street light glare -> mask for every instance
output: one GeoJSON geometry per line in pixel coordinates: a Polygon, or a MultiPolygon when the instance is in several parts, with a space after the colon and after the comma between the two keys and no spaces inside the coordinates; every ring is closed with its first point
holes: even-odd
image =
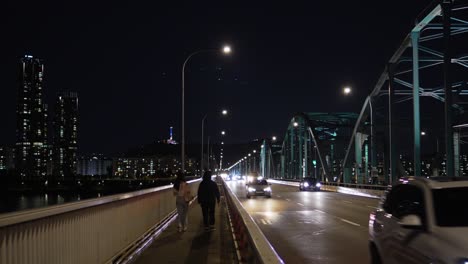
{"type": "Polygon", "coordinates": [[[298,122],[294,122],[293,125],[295,127],[299,126],[298,125],[298,122]]]}
{"type": "Polygon", "coordinates": [[[256,153],[256,150],[253,150],[253,153],[256,153]]]}
{"type": "Polygon", "coordinates": [[[351,93],[351,88],[349,87],[345,87],[343,90],[344,94],[348,95],[349,94],[351,93]]]}
{"type": "Polygon", "coordinates": [[[276,135],[275,137],[274,135],[272,138],[273,141],[276,141],[277,139],[276,135]]]}
{"type": "Polygon", "coordinates": [[[222,110],[222,114],[225,115],[229,114],[228,113],[228,111],[226,110],[222,110]]]}
{"type": "Polygon", "coordinates": [[[226,134],[225,131],[221,131],[221,134],[224,135],[226,134]]]}
{"type": "Polygon", "coordinates": [[[421,134],[422,136],[426,135],[426,132],[422,131],[421,134]]]}
{"type": "Polygon", "coordinates": [[[232,51],[230,46],[227,45],[223,47],[223,53],[228,54],[232,53],[230,52],[232,51]]]}

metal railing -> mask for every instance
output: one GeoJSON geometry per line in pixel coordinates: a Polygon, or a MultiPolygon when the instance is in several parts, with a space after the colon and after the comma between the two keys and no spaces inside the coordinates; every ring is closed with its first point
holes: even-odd
{"type": "Polygon", "coordinates": [[[223,183],[224,191],[228,208],[231,226],[234,236],[236,248],[241,263],[250,263],[273,264],[284,263],[262,232],[258,226],[249,214],[244,208],[236,196],[220,176],[219,178],[223,183]]]}
{"type": "MultiPolygon", "coordinates": [[[[22,211],[0,215],[0,264],[39,263],[49,264],[56,263],[112,263],[126,253],[150,230],[175,212],[175,198],[172,192],[172,185],[126,193],[36,209],[22,211]]],[[[196,193],[200,180],[192,180],[190,185],[193,193],[196,193]]]]}
{"type": "Polygon", "coordinates": [[[351,188],[360,189],[379,190],[387,190],[389,186],[383,185],[362,184],[344,183],[327,182],[325,182],[327,183],[323,183],[323,185],[333,186],[337,186],[351,188]]]}

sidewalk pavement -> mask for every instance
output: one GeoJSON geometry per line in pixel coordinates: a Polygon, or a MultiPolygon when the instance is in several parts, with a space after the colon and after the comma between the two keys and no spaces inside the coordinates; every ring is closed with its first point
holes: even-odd
{"type": "MultiPolygon", "coordinates": [[[[228,219],[226,204],[222,195],[221,203],[216,206],[215,217],[215,230],[211,231],[204,231],[203,218],[200,206],[196,200],[190,205],[188,213],[188,230],[184,232],[179,233],[177,229],[177,220],[173,221],[169,227],[133,262],[137,264],[164,263],[207,264],[229,264],[238,263],[228,219]]],[[[221,194],[223,195],[223,190],[219,185],[221,194]]]]}

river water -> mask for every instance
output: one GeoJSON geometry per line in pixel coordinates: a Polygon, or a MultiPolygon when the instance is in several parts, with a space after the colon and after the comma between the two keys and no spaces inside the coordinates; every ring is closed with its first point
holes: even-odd
{"type": "Polygon", "coordinates": [[[38,208],[55,205],[87,199],[101,197],[101,193],[88,193],[84,194],[74,193],[43,193],[41,194],[7,194],[0,195],[0,214],[17,211],[38,208]]]}

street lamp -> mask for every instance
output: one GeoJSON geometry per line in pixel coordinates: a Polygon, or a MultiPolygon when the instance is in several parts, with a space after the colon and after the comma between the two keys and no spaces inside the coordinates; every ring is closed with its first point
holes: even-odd
{"type": "Polygon", "coordinates": [[[294,122],[293,125],[295,127],[299,126],[298,125],[298,122],[294,122]]]}
{"type": "Polygon", "coordinates": [[[225,45],[223,48],[223,53],[226,54],[230,54],[232,51],[230,46],[229,45],[225,45]]]}
{"type": "Polygon", "coordinates": [[[256,150],[253,150],[253,153],[256,153],[256,150]]]}
{"type": "MultiPolygon", "coordinates": [[[[216,49],[206,49],[202,50],[199,50],[192,53],[186,58],[182,66],[182,119],[182,123],[181,128],[182,126],[181,148],[182,173],[185,173],[185,68],[189,60],[195,55],[200,53],[209,52],[214,52],[219,51],[216,49]]],[[[231,50],[230,46],[225,45],[222,50],[222,53],[226,54],[230,54],[231,50]]]]}
{"type": "Polygon", "coordinates": [[[422,136],[426,135],[426,132],[422,131],[421,134],[422,136]]]}
{"type": "Polygon", "coordinates": [[[227,133],[225,131],[221,131],[221,135],[225,135],[227,133]]]}
{"type": "MultiPolygon", "coordinates": [[[[203,176],[203,172],[204,158],[204,124],[206,117],[207,119],[207,115],[206,113],[202,119],[201,124],[201,138],[202,136],[201,143],[201,155],[200,170],[201,176],[203,176]]],[[[229,114],[228,113],[227,110],[222,110],[222,114],[225,115],[229,114]]]]}
{"type": "Polygon", "coordinates": [[[343,91],[345,95],[347,95],[351,93],[351,88],[350,87],[347,87],[343,88],[343,91]]]}
{"type": "Polygon", "coordinates": [[[277,139],[276,135],[275,137],[274,135],[272,138],[273,141],[276,141],[277,139]]]}

